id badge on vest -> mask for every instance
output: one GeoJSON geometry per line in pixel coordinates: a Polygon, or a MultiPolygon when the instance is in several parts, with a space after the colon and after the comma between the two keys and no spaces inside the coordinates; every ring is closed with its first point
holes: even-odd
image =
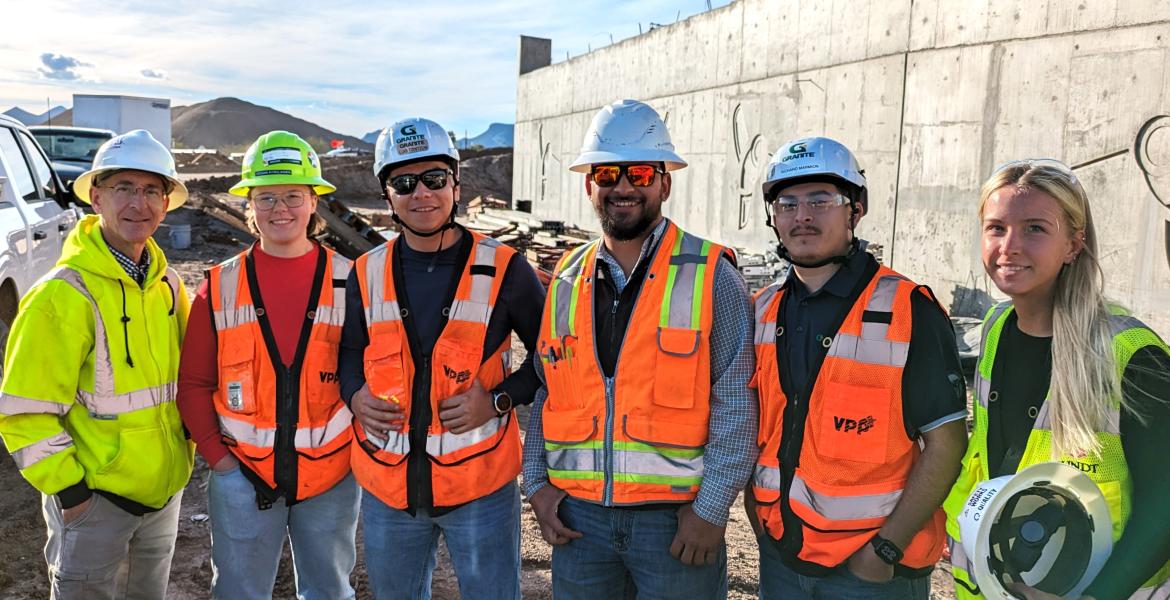
{"type": "Polygon", "coordinates": [[[229,409],[236,411],[242,411],[244,407],[243,386],[242,382],[236,381],[232,381],[227,383],[227,401],[229,409]]]}

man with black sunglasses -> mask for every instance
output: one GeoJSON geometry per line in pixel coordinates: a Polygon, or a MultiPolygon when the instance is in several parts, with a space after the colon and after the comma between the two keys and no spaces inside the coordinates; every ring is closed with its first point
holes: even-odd
{"type": "Polygon", "coordinates": [[[553,593],[557,599],[626,598],[721,598],[727,595],[725,524],[738,492],[749,479],[756,454],[756,398],[747,385],[754,368],[750,299],[730,250],[681,230],[660,212],[671,191],[671,172],[687,165],[675,152],[664,122],[650,105],[627,99],[604,107],[594,118],[572,171],[586,173],[585,189],[600,219],[603,237],[569,252],[561,261],[549,289],[536,360],[544,386],[537,392],[525,442],[525,490],[546,541],[553,545],[552,564],[553,593]]]}
{"type": "Polygon", "coordinates": [[[374,169],[402,235],[358,258],[346,284],[347,306],[339,359],[341,389],[355,416],[355,443],[352,453],[353,472],[364,491],[362,502],[364,546],[372,592],[378,599],[429,598],[439,532],[443,532],[463,598],[520,599],[519,492],[516,483],[522,453],[513,405],[530,403],[539,382],[530,361],[511,373],[510,340],[514,332],[530,353],[534,351],[544,290],[524,257],[494,240],[460,226],[453,221],[459,194],[459,155],[445,129],[428,119],[410,118],[383,129],[376,143],[374,169]]]}

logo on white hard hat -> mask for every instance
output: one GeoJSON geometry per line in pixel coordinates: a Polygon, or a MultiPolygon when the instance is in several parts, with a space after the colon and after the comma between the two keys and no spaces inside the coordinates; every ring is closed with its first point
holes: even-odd
{"type": "Polygon", "coordinates": [[[790,146],[788,150],[788,155],[783,158],[780,162],[786,162],[797,159],[806,158],[814,158],[817,153],[808,151],[806,143],[799,142],[790,146]]]}
{"type": "Polygon", "coordinates": [[[418,134],[414,124],[403,125],[399,130],[399,135],[395,137],[394,141],[398,155],[402,155],[426,151],[429,149],[429,143],[425,135],[418,134]]]}

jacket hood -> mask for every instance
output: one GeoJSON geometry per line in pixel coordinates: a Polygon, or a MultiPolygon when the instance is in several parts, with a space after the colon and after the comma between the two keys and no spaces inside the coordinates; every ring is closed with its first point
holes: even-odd
{"type": "MultiPolygon", "coordinates": [[[[56,264],[62,266],[112,279],[121,279],[135,286],[138,285],[117,261],[101,233],[101,215],[88,215],[80,220],[64,241],[61,255],[56,264]]],[[[164,252],[151,237],[146,244],[146,251],[150,253],[150,265],[143,287],[147,287],[157,282],[165,275],[168,264],[164,252]]]]}

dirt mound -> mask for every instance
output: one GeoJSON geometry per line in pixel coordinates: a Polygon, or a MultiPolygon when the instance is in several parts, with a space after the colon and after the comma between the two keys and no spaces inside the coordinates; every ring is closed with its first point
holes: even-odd
{"type": "Polygon", "coordinates": [[[263,133],[274,130],[285,130],[295,133],[308,141],[319,151],[327,150],[330,140],[338,139],[343,140],[347,146],[358,148],[373,148],[369,144],[357,138],[336,133],[310,122],[276,110],[235,98],[227,97],[188,106],[172,108],[172,137],[176,146],[217,148],[222,152],[232,149],[245,148],[263,133]]]}

